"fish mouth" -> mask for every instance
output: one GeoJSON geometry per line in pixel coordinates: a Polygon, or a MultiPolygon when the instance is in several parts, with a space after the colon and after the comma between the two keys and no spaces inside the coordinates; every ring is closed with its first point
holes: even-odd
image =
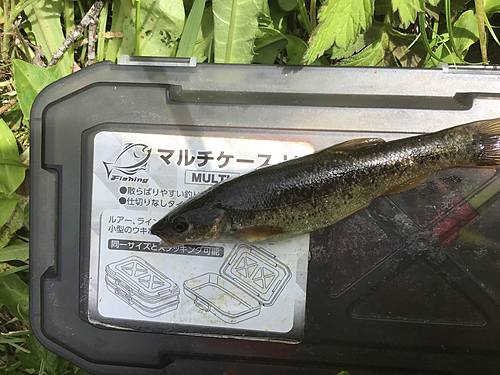
{"type": "Polygon", "coordinates": [[[179,243],[172,241],[169,240],[165,238],[160,237],[161,239],[159,246],[163,248],[168,248],[180,245],[179,243]]]}
{"type": "Polygon", "coordinates": [[[163,239],[162,236],[162,227],[161,220],[152,225],[150,229],[150,233],[153,235],[155,235],[163,239]]]}

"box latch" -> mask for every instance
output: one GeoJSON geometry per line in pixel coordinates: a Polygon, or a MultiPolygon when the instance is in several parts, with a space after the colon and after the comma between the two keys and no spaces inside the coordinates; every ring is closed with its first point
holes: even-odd
{"type": "Polygon", "coordinates": [[[187,58],[163,57],[148,57],[136,56],[122,55],[119,62],[120,65],[129,65],[150,66],[173,67],[196,67],[199,60],[195,57],[187,58]]]}

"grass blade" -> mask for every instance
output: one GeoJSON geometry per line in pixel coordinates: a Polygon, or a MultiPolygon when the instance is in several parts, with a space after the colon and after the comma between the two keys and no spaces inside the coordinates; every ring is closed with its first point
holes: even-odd
{"type": "Polygon", "coordinates": [[[455,39],[453,33],[453,27],[451,21],[451,7],[450,0],[445,0],[445,12],[446,24],[449,37],[451,44],[452,49],[455,54],[460,60],[460,63],[464,61],[460,53],[459,52],[455,42],[455,39]]]}
{"type": "Polygon", "coordinates": [[[27,169],[30,167],[18,161],[10,159],[0,159],[0,165],[10,165],[27,169]]]}
{"type": "MultiPolygon", "coordinates": [[[[118,1],[114,1],[112,11],[112,22],[110,31],[114,33],[123,32],[123,25],[125,18],[126,12],[122,2],[118,1]]],[[[115,62],[117,58],[119,48],[122,42],[122,38],[112,38],[108,43],[105,54],[105,59],[115,62]]]]}
{"type": "MultiPolygon", "coordinates": [[[[64,15],[65,33],[65,37],[68,37],[70,32],[75,28],[74,17],[74,4],[72,0],[64,0],[64,15]]],[[[66,52],[72,59],[73,61],[74,54],[74,50],[73,45],[70,45],[66,52]]]]}
{"type": "Polygon", "coordinates": [[[136,26],[135,34],[136,38],[135,43],[135,53],[136,57],[141,55],[140,50],[140,44],[141,36],[140,31],[141,27],[140,6],[140,0],[136,0],[136,22],[135,26],[136,26]]]}
{"type": "Polygon", "coordinates": [[[180,40],[179,45],[177,52],[177,57],[192,57],[195,44],[200,27],[201,23],[206,2],[206,0],[195,0],[192,7],[188,17],[180,40]]]}
{"type": "Polygon", "coordinates": [[[98,34],[97,42],[98,40],[97,49],[97,61],[102,61],[105,57],[105,50],[106,42],[105,37],[106,27],[108,16],[108,12],[109,2],[106,1],[104,4],[99,16],[98,27],[98,34]]]}
{"type": "Polygon", "coordinates": [[[0,273],[0,278],[2,278],[12,274],[15,273],[21,272],[29,269],[29,265],[22,265],[24,266],[19,266],[0,273]]]}
{"type": "MultiPolygon", "coordinates": [[[[479,38],[480,48],[481,52],[482,60],[484,64],[488,64],[487,48],[486,41],[485,22],[485,18],[487,19],[485,14],[483,0],[475,0],[476,16],[478,24],[479,38]]],[[[449,1],[451,0],[446,0],[449,1]]]]}
{"type": "MultiPolygon", "coordinates": [[[[311,35],[313,28],[311,23],[310,16],[308,16],[306,7],[305,0],[298,0],[297,4],[301,18],[302,21],[307,33],[311,35]]],[[[316,19],[315,22],[316,24],[316,19]]]]}
{"type": "Polygon", "coordinates": [[[434,59],[437,61],[441,61],[441,59],[435,54],[434,53],[430,45],[425,32],[426,32],[425,17],[425,13],[419,11],[418,15],[419,29],[421,36],[421,38],[423,42],[428,54],[434,59]]]}

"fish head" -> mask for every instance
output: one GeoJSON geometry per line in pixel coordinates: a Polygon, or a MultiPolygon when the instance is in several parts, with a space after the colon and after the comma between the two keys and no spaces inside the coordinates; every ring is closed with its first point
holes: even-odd
{"type": "Polygon", "coordinates": [[[213,242],[217,241],[224,237],[231,228],[231,220],[229,215],[223,208],[212,206],[213,207],[204,206],[185,209],[184,206],[180,206],[155,223],[151,228],[151,233],[161,238],[164,246],[170,247],[182,244],[213,242]]]}

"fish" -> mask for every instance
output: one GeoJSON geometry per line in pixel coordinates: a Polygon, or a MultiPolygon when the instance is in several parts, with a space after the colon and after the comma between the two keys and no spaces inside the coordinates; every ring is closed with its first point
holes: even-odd
{"type": "Polygon", "coordinates": [[[109,178],[111,174],[115,170],[130,176],[135,174],[141,170],[145,170],[148,162],[151,156],[151,148],[145,144],[140,144],[126,143],[123,147],[122,151],[116,158],[114,162],[103,161],[104,166],[108,177],[109,178]]]}
{"type": "Polygon", "coordinates": [[[432,173],[446,168],[495,166],[500,164],[500,118],[473,122],[435,132],[386,142],[379,138],[352,139],[308,155],[270,166],[266,166],[226,180],[209,188],[179,205],[150,227],[151,234],[161,237],[163,247],[187,244],[233,240],[249,243],[263,241],[276,241],[301,235],[329,226],[368,206],[375,198],[405,191],[420,184],[432,173]]]}

